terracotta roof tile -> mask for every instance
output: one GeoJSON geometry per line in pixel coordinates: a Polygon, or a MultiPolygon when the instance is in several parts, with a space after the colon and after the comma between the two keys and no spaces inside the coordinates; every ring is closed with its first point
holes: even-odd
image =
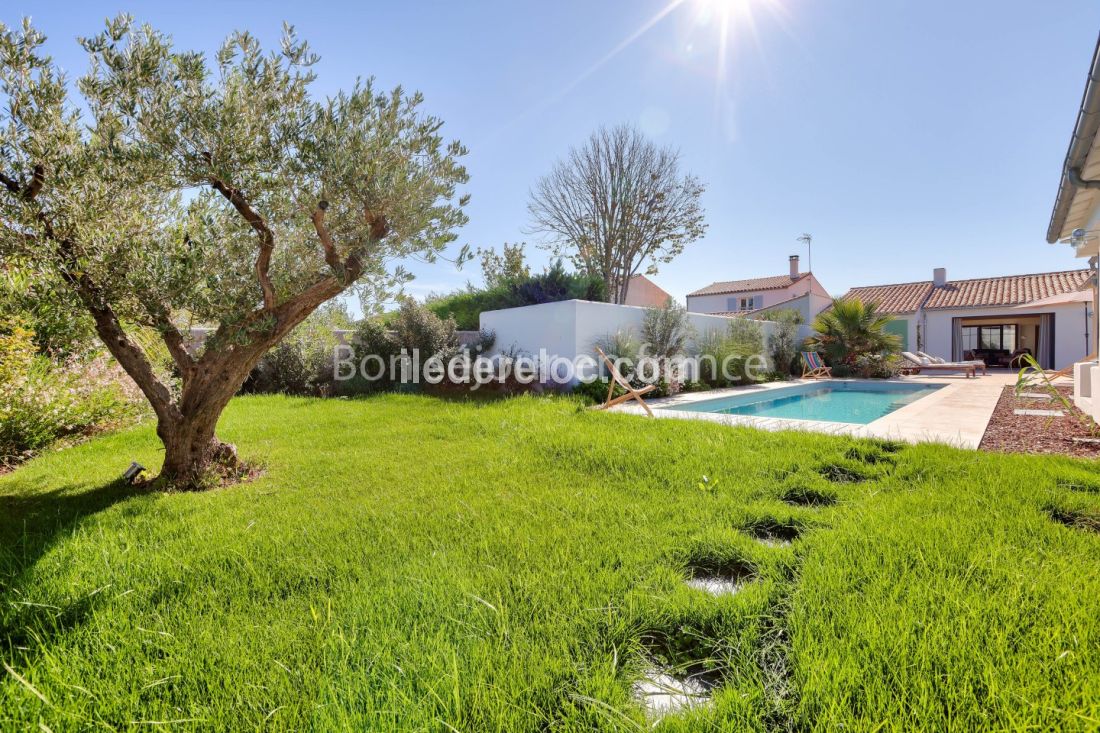
{"type": "Polygon", "coordinates": [[[784,275],[742,280],[715,282],[705,287],[688,294],[690,296],[711,295],[753,291],[772,290],[785,288],[806,277],[810,273],[800,273],[797,278],[791,278],[789,274],[784,275]]]}
{"type": "Polygon", "coordinates": [[[1089,278],[1089,269],[1079,270],[966,280],[950,281],[943,287],[934,289],[925,306],[926,309],[941,309],[1017,305],[1052,296],[1073,292],[1081,288],[1089,278]]]}
{"type": "Polygon", "coordinates": [[[1066,294],[1080,289],[1089,278],[1089,269],[950,281],[942,287],[936,289],[931,281],[851,288],[841,299],[846,300],[858,298],[864,302],[875,302],[882,312],[900,314],[913,313],[922,306],[926,310],[1019,305],[1052,296],[1066,294]]]}
{"type": "Polygon", "coordinates": [[[858,299],[865,303],[876,303],[879,311],[886,313],[904,314],[916,312],[932,289],[932,281],[917,282],[876,286],[855,287],[849,290],[840,300],[847,300],[858,299]]]}

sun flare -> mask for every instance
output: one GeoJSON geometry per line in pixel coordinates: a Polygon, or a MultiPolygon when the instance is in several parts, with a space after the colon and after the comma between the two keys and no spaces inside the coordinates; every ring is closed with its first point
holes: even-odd
{"type": "Polygon", "coordinates": [[[697,11],[721,17],[727,17],[732,15],[743,14],[752,12],[752,6],[756,0],[691,0],[691,4],[695,6],[697,11]]]}
{"type": "Polygon", "coordinates": [[[556,92],[545,96],[540,102],[512,120],[507,127],[522,118],[556,103],[655,28],[673,26],[670,32],[662,34],[674,39],[674,47],[668,49],[669,63],[682,65],[691,71],[713,77],[716,121],[725,125],[720,118],[728,117],[731,95],[727,87],[730,56],[748,41],[761,53],[763,48],[756,17],[766,15],[789,32],[787,25],[788,16],[784,0],[669,0],[600,57],[556,92]]]}

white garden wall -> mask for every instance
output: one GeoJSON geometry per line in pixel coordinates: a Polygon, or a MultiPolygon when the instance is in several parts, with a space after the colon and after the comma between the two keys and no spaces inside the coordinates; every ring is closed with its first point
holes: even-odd
{"type": "MultiPolygon", "coordinates": [[[[630,329],[639,338],[646,308],[580,300],[566,301],[483,312],[480,317],[480,328],[494,331],[496,335],[495,349],[497,353],[525,354],[537,358],[544,351],[549,358],[560,357],[571,361],[582,355],[594,355],[597,341],[610,334],[630,329]]],[[[688,312],[688,320],[698,335],[716,331],[724,332],[729,328],[730,317],[688,312]]],[[[766,345],[768,336],[774,331],[775,323],[758,320],[762,328],[766,345]]],[[[800,336],[806,336],[807,327],[801,327],[800,336]]]]}

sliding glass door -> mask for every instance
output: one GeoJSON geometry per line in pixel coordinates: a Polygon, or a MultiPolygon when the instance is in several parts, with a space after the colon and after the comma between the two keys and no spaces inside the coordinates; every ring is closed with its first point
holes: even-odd
{"type": "Polygon", "coordinates": [[[1053,368],[1054,358],[1054,314],[1030,314],[1021,317],[1019,322],[997,322],[996,317],[952,318],[952,351],[954,360],[969,359],[981,359],[991,366],[1018,366],[1020,362],[1012,358],[1021,353],[1031,353],[1043,368],[1053,368]]]}
{"type": "Polygon", "coordinates": [[[984,350],[1013,352],[1017,349],[1017,324],[997,324],[999,325],[961,326],[961,350],[966,351],[984,350]]]}

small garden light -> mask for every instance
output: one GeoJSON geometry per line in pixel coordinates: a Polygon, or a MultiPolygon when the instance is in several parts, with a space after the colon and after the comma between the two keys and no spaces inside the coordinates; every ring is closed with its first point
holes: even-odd
{"type": "Polygon", "coordinates": [[[123,478],[127,483],[132,484],[134,483],[142,472],[146,470],[144,466],[135,461],[133,461],[123,474],[123,478]]]}

